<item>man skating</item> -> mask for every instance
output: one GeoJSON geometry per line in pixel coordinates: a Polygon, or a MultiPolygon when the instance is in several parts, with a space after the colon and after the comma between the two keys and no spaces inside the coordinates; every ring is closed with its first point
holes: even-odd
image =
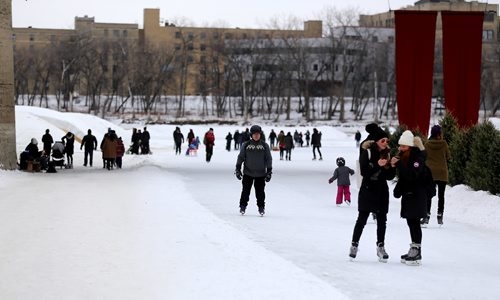
{"type": "Polygon", "coordinates": [[[238,180],[242,180],[242,190],[240,200],[240,213],[244,215],[248,204],[251,187],[254,185],[258,208],[260,216],[263,216],[265,212],[265,183],[271,181],[272,171],[272,158],[269,146],[265,141],[261,140],[262,131],[261,127],[257,125],[253,125],[250,130],[251,135],[251,139],[243,144],[237,159],[235,174],[238,180]],[[241,165],[244,164],[243,174],[241,171],[241,165]]]}

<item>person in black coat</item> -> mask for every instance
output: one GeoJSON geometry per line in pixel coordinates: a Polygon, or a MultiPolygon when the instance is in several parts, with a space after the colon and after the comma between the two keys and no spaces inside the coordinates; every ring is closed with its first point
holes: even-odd
{"type": "Polygon", "coordinates": [[[42,136],[43,150],[45,153],[45,155],[50,156],[51,152],[51,148],[53,143],[54,143],[53,139],[49,132],[49,129],[46,129],[45,134],[42,136]]]}
{"type": "Polygon", "coordinates": [[[141,154],[149,154],[150,152],[150,134],[147,130],[147,127],[144,127],[143,130],[141,138],[141,154]]]}
{"type": "Polygon", "coordinates": [[[389,207],[389,190],[387,180],[392,180],[395,176],[395,170],[390,163],[390,156],[388,144],[389,141],[387,133],[379,127],[374,131],[372,135],[373,140],[366,141],[361,145],[362,151],[359,158],[360,166],[360,171],[362,178],[362,183],[359,189],[358,202],[358,217],[355,224],[349,256],[354,259],[357,253],[359,241],[368,218],[371,212],[377,213],[377,254],[381,262],[387,262],[388,256],[384,249],[386,227],[387,215],[389,207]]]}
{"type": "Polygon", "coordinates": [[[67,132],[67,134],[61,138],[61,140],[65,146],[65,150],[67,158],[67,162],[68,168],[73,168],[73,161],[74,147],[75,137],[73,133],[71,132],[67,132]]]}
{"type": "Polygon", "coordinates": [[[274,147],[276,142],[277,136],[274,130],[272,129],[271,128],[271,133],[269,134],[270,146],[273,147],[274,147]]]}
{"type": "Polygon", "coordinates": [[[234,142],[234,149],[236,150],[240,149],[241,139],[241,133],[240,135],[239,130],[236,130],[233,136],[234,142]]]}
{"type": "Polygon", "coordinates": [[[356,148],[357,147],[359,147],[360,146],[361,134],[359,130],[355,133],[356,148]]]}
{"type": "Polygon", "coordinates": [[[231,150],[231,143],[233,138],[230,132],[228,132],[228,135],[226,137],[226,150],[229,151],[231,150]]]}
{"type": "Polygon", "coordinates": [[[407,130],[400,136],[399,143],[399,154],[391,159],[391,165],[397,168],[398,174],[398,181],[394,190],[394,196],[398,198],[402,197],[401,204],[401,217],[406,219],[409,229],[412,242],[408,254],[401,255],[401,262],[410,265],[419,265],[421,260],[421,252],[422,232],[420,224],[420,219],[427,216],[427,191],[425,179],[425,162],[424,147],[420,138],[413,135],[411,131],[407,130]]]}
{"type": "Polygon", "coordinates": [[[322,134],[315,128],[314,127],[313,132],[311,139],[311,143],[313,147],[313,160],[316,160],[316,148],[318,152],[320,157],[319,160],[322,160],[322,154],[320,150],[321,146],[321,138],[322,134]]]}
{"type": "Polygon", "coordinates": [[[261,137],[262,128],[256,124],[251,127],[251,140],[244,143],[241,148],[237,160],[235,174],[238,180],[242,180],[242,190],[240,200],[240,213],[244,214],[247,206],[252,185],[254,186],[257,200],[258,212],[263,216],[265,212],[265,184],[271,180],[272,172],[272,158],[269,145],[261,137]],[[241,171],[241,167],[243,164],[243,174],[241,171]]]}
{"type": "Polygon", "coordinates": [[[176,155],[179,154],[180,156],[181,152],[181,145],[184,141],[184,137],[182,133],[181,132],[179,127],[176,127],[175,131],[173,133],[173,139],[174,139],[176,155]]]}
{"type": "Polygon", "coordinates": [[[80,149],[81,151],[83,147],[85,147],[84,154],[84,166],[88,166],[87,165],[88,162],[91,168],[93,164],[93,151],[97,149],[97,147],[98,143],[96,138],[92,133],[91,129],[88,129],[88,135],[84,136],[81,142],[81,146],[80,149]]]}

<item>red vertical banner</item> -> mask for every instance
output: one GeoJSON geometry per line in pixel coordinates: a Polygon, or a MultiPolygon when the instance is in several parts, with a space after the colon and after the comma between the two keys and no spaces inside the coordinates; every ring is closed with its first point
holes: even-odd
{"type": "Polygon", "coordinates": [[[399,123],[406,126],[410,129],[419,129],[422,133],[426,135],[429,127],[432,95],[435,37],[437,12],[433,11],[411,11],[397,10],[395,14],[396,64],[396,87],[399,123]]]}
{"type": "Polygon", "coordinates": [[[443,68],[444,84],[445,106],[452,114],[456,118],[459,125],[468,127],[477,123],[480,105],[481,58],[482,50],[482,36],[484,12],[468,12],[442,11],[442,18],[443,42],[443,68]]]}

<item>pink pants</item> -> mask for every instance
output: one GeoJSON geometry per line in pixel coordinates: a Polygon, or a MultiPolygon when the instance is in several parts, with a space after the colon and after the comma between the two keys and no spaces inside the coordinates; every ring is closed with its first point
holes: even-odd
{"type": "Polygon", "coordinates": [[[343,201],[342,196],[344,195],[345,200],[349,200],[350,202],[350,187],[348,186],[338,186],[338,190],[336,200],[336,204],[342,204],[343,201]]]}

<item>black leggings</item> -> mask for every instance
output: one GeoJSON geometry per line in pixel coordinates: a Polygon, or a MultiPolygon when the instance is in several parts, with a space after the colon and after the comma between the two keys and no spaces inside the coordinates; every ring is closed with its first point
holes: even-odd
{"type": "Polygon", "coordinates": [[[420,223],[420,219],[407,219],[407,223],[409,228],[411,237],[411,241],[414,243],[421,244],[422,240],[422,232],[420,223]]]}
{"type": "MultiPolygon", "coordinates": [[[[352,242],[358,243],[362,234],[365,225],[370,215],[370,212],[359,211],[358,218],[355,225],[353,235],[352,242]]],[[[385,213],[377,213],[377,243],[384,243],[385,239],[387,216],[385,213]]]]}
{"type": "MultiPolygon", "coordinates": [[[[447,184],[447,182],[441,181],[434,181],[435,185],[437,185],[438,204],[438,208],[437,213],[439,214],[443,214],[444,212],[444,207],[445,201],[444,197],[445,193],[445,189],[447,184]]],[[[432,198],[428,198],[427,203],[427,212],[429,216],[431,212],[432,198]]]]}
{"type": "Polygon", "coordinates": [[[317,150],[321,159],[322,155],[322,154],[320,150],[320,146],[313,145],[313,157],[316,158],[316,154],[315,152],[317,148],[317,150]]]}

